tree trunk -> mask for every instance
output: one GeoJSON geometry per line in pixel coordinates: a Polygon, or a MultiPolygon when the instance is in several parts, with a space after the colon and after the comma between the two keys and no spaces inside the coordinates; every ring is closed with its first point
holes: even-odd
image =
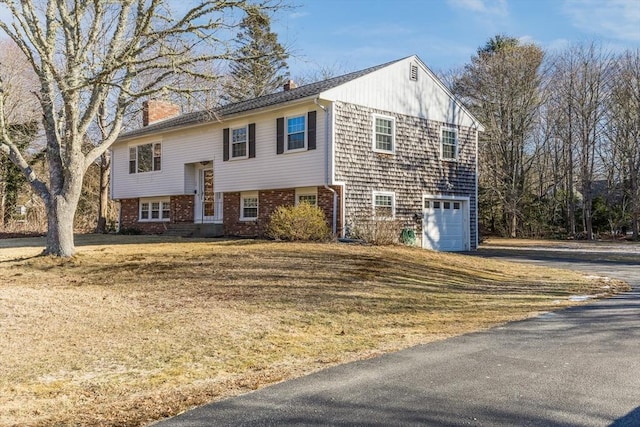
{"type": "Polygon", "coordinates": [[[109,194],[110,168],[111,160],[109,151],[107,151],[101,156],[100,169],[100,190],[98,212],[98,220],[97,222],[96,233],[107,233],[107,225],[106,227],[108,210],[109,194]]]}
{"type": "MultiPolygon", "coordinates": [[[[3,227],[7,225],[7,221],[8,217],[5,212],[6,200],[6,182],[1,170],[0,171],[0,227],[3,227]]],[[[0,161],[0,168],[3,167],[1,159],[0,161]]]]}
{"type": "Polygon", "coordinates": [[[640,180],[638,177],[638,170],[631,165],[630,169],[631,173],[632,171],[630,179],[632,200],[632,230],[633,234],[632,236],[634,241],[640,240],[640,180]]]}
{"type": "Polygon", "coordinates": [[[46,247],[43,253],[45,255],[51,255],[63,257],[72,257],[75,253],[73,228],[75,213],[79,198],[78,196],[74,200],[68,201],[63,196],[57,195],[51,197],[47,206],[48,229],[46,243],[46,247]]]}
{"type": "Polygon", "coordinates": [[[567,180],[567,192],[568,222],[569,234],[574,237],[576,233],[575,208],[575,200],[573,182],[573,156],[570,148],[569,147],[568,155],[567,180]]]}

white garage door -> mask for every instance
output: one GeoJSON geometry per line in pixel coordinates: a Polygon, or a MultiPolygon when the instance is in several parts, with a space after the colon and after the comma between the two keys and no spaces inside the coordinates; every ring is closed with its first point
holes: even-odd
{"type": "Polygon", "coordinates": [[[468,225],[466,211],[466,205],[467,201],[459,200],[426,199],[424,202],[423,237],[423,248],[431,249],[441,251],[461,251],[468,250],[468,244],[467,233],[468,225]]]}

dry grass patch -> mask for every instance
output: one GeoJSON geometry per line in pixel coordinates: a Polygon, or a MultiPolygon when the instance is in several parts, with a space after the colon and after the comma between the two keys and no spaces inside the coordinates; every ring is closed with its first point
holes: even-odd
{"type": "Polygon", "coordinates": [[[0,425],[141,425],[211,400],[238,394],[338,363],[360,359],[526,317],[569,305],[568,296],[576,294],[603,294],[625,289],[622,283],[592,281],[576,273],[400,247],[353,246],[337,244],[301,244],[254,241],[202,241],[133,236],[103,236],[81,238],[80,255],[70,260],[39,257],[38,240],[26,240],[22,249],[0,241],[0,425]]]}

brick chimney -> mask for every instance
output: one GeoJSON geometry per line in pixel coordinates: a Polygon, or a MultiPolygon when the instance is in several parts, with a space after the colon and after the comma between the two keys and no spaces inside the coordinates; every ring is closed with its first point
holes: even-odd
{"type": "Polygon", "coordinates": [[[284,85],[283,87],[284,91],[289,91],[289,90],[297,88],[297,87],[296,83],[292,80],[288,80],[284,85]]]}
{"type": "Polygon", "coordinates": [[[142,109],[143,119],[143,126],[147,126],[151,124],[178,116],[180,114],[180,110],[179,106],[170,102],[161,100],[149,100],[143,102],[142,109]]]}

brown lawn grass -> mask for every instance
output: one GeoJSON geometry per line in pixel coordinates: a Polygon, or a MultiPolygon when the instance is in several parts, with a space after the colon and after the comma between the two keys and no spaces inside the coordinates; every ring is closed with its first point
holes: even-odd
{"type": "Polygon", "coordinates": [[[193,406],[234,395],[340,363],[357,360],[531,316],[538,313],[571,305],[567,297],[578,293],[603,295],[626,289],[624,284],[612,281],[605,283],[576,273],[402,247],[378,247],[337,244],[300,244],[254,241],[190,240],[134,236],[79,236],[79,255],[69,261],[39,256],[43,240],[0,241],[0,425],[139,425],[178,413],[193,406]]]}

